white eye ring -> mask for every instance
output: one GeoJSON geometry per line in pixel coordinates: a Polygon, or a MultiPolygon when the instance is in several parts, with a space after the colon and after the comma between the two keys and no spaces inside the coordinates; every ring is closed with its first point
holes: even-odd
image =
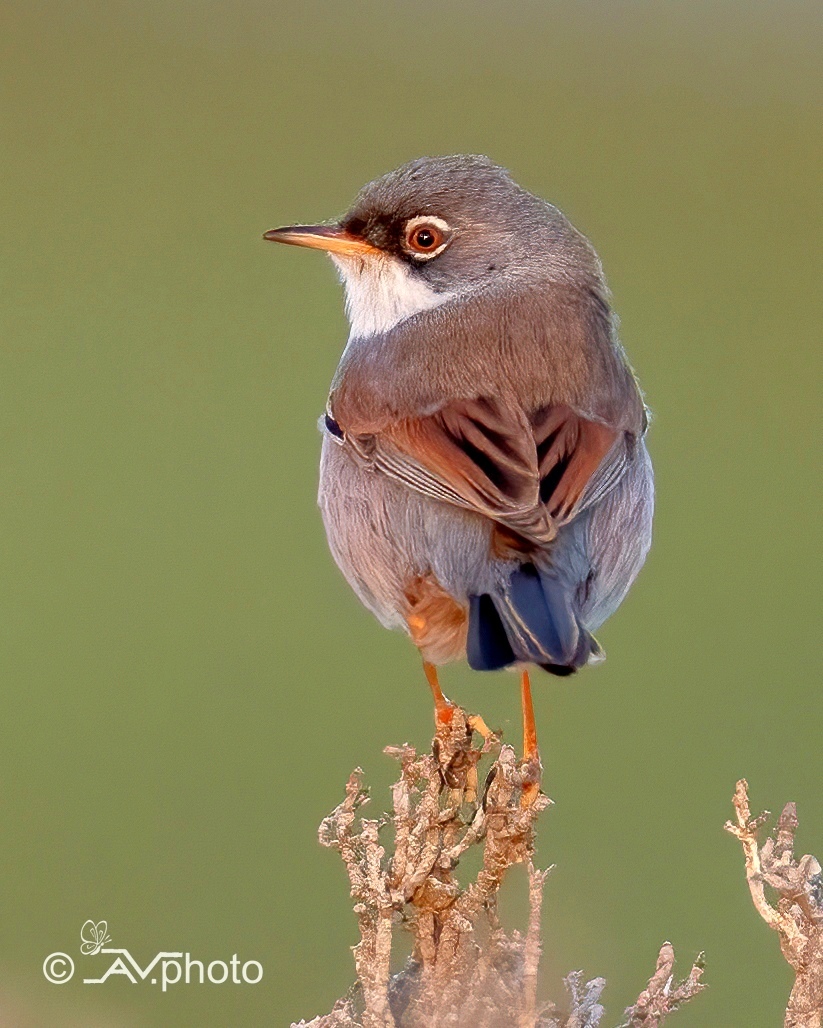
{"type": "Polygon", "coordinates": [[[407,253],[414,259],[420,261],[427,261],[439,255],[449,244],[453,236],[453,231],[447,222],[437,217],[426,215],[412,218],[406,222],[403,233],[403,246],[407,253]],[[414,231],[423,226],[430,226],[440,235],[442,240],[438,246],[430,251],[418,251],[409,244],[409,240],[414,231]]]}

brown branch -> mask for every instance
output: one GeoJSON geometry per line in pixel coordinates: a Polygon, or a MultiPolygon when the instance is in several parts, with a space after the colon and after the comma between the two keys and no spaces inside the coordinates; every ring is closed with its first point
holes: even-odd
{"type": "Polygon", "coordinates": [[[660,949],[654,974],[634,1005],[626,1010],[625,1015],[627,1019],[621,1028],[658,1028],[667,1016],[706,987],[701,981],[703,969],[703,954],[699,955],[693,964],[688,976],[679,983],[675,983],[673,973],[675,961],[674,948],[667,941],[660,949]]]}
{"type": "MultiPolygon", "coordinates": [[[[480,718],[456,709],[451,724],[439,727],[430,754],[420,755],[409,745],[385,750],[400,764],[400,775],[392,790],[392,813],[379,820],[362,818],[359,811],[368,800],[359,768],[349,779],[344,800],[320,825],[319,842],[340,852],[348,874],[361,940],[354,949],[357,983],[350,995],[337,1003],[330,1014],[307,1023],[314,1028],[505,1028],[598,1028],[605,1011],[599,1001],[606,982],[599,978],[585,983],[579,971],[565,979],[570,1001],[564,1010],[538,1001],[542,894],[550,870],[537,870],[533,863],[537,818],[552,802],[538,791],[541,769],[538,761],[519,762],[511,746],[502,746],[480,718]],[[498,894],[507,872],[517,863],[528,869],[529,917],[525,934],[504,931],[497,917],[498,894]],[[413,953],[403,970],[391,974],[392,941],[398,927],[412,933],[413,953]],[[481,869],[466,885],[457,880],[460,861],[470,849],[480,847],[481,869]],[[496,751],[480,788],[478,771],[481,760],[496,751]],[[388,856],[381,842],[381,832],[391,828],[394,846],[388,856]]],[[[697,964],[685,981],[672,988],[673,950],[668,943],[662,948],[655,974],[627,1016],[626,1028],[657,1028],[668,1014],[701,989],[697,964]]]]}
{"type": "Polygon", "coordinates": [[[735,820],[726,822],[725,828],[741,842],[744,854],[747,881],[755,908],[765,922],[778,933],[783,955],[795,972],[795,982],[790,995],[783,1028],[820,1028],[823,1021],[823,881],[820,863],[811,854],[795,860],[794,843],[798,822],[795,804],[786,804],[772,835],[760,846],[758,834],[770,815],[765,812],[752,819],[749,803],[747,781],[739,780],[733,798],[735,820]],[[767,886],[777,894],[776,906],[769,902],[766,892],[767,886]]]}

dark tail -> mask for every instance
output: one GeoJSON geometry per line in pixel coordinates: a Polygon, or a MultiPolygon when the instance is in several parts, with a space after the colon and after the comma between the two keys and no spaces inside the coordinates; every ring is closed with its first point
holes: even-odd
{"type": "Polygon", "coordinates": [[[581,625],[574,611],[574,587],[562,580],[550,569],[538,569],[531,563],[516,569],[500,593],[471,596],[467,648],[468,663],[474,670],[495,670],[519,661],[537,664],[552,674],[563,676],[571,674],[587,663],[592,655],[600,656],[602,652],[594,637],[581,625]]]}

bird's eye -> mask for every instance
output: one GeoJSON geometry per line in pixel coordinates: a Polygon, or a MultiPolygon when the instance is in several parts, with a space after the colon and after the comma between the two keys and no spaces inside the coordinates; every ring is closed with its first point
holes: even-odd
{"type": "Polygon", "coordinates": [[[414,249],[420,252],[429,252],[436,248],[441,241],[441,234],[437,228],[423,227],[415,228],[409,237],[409,245],[414,249]]]}
{"type": "Polygon", "coordinates": [[[408,222],[405,229],[404,246],[413,256],[424,257],[434,256],[442,250],[448,240],[448,226],[439,219],[425,218],[415,218],[408,222]]]}

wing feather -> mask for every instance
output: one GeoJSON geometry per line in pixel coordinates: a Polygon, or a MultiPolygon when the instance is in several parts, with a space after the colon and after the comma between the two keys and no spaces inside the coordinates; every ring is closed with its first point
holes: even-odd
{"type": "Polygon", "coordinates": [[[420,493],[477,512],[511,529],[538,548],[547,545],[556,534],[557,528],[611,489],[625,469],[626,453],[625,435],[597,421],[588,420],[565,405],[551,405],[530,418],[519,408],[492,396],[453,401],[435,413],[422,417],[397,420],[376,433],[346,436],[358,454],[382,472],[420,493]]]}

